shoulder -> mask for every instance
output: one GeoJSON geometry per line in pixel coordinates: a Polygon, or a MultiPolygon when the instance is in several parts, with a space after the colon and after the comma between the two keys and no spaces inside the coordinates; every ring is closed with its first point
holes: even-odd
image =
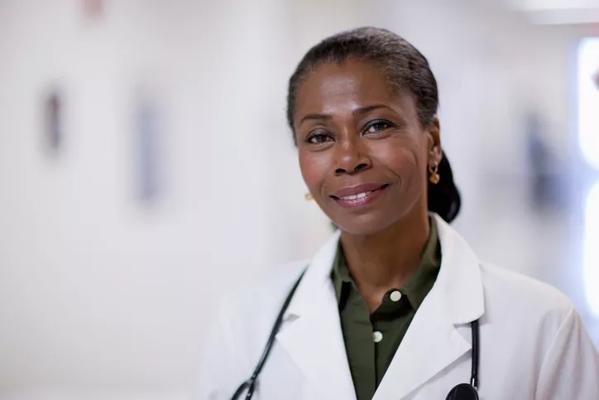
{"type": "Polygon", "coordinates": [[[516,272],[487,263],[481,263],[481,277],[485,293],[487,293],[484,300],[489,301],[496,300],[500,301],[508,306],[517,306],[525,311],[554,312],[566,314],[573,309],[573,305],[567,296],[553,286],[516,272]]]}
{"type": "Polygon", "coordinates": [[[232,390],[250,375],[263,349],[277,314],[287,294],[308,263],[304,261],[283,264],[268,270],[247,282],[243,282],[223,295],[205,340],[199,374],[199,387],[196,388],[199,398],[230,398],[232,390]]]}
{"type": "Polygon", "coordinates": [[[308,264],[308,261],[300,260],[279,265],[259,274],[242,285],[224,295],[218,311],[218,324],[222,325],[223,329],[232,332],[235,341],[242,341],[245,348],[258,348],[262,346],[284,301],[292,287],[308,264]]]}
{"type": "Polygon", "coordinates": [[[483,287],[485,310],[483,321],[496,331],[501,332],[504,338],[516,329],[520,332],[518,340],[531,346],[535,345],[546,351],[551,345],[560,330],[570,322],[579,318],[572,302],[559,290],[545,283],[509,270],[488,264],[481,264],[481,276],[483,287]]]}
{"type": "Polygon", "coordinates": [[[472,304],[480,304],[480,312],[485,314],[483,320],[490,323],[496,322],[500,325],[514,327],[513,322],[520,322],[525,326],[538,323],[549,315],[561,320],[574,309],[571,302],[563,293],[549,285],[518,273],[483,262],[463,237],[444,221],[437,217],[436,221],[438,227],[442,252],[442,266],[438,279],[445,279],[446,292],[450,298],[459,299],[459,309],[475,308],[472,304]]]}
{"type": "Polygon", "coordinates": [[[479,286],[478,279],[479,274],[484,298],[484,307],[486,313],[489,308],[499,309],[514,315],[524,314],[526,315],[552,312],[564,315],[574,309],[571,301],[559,290],[547,284],[508,269],[499,267],[482,261],[472,249],[465,239],[443,220],[436,216],[443,256],[452,267],[452,274],[459,270],[463,271],[459,278],[452,281],[453,287],[460,284],[460,280],[476,276],[470,288],[479,286]]]}
{"type": "Polygon", "coordinates": [[[293,285],[307,266],[309,262],[306,260],[299,260],[278,265],[267,270],[259,274],[231,292],[225,295],[222,306],[226,309],[235,309],[244,308],[249,306],[260,309],[270,304],[277,305],[283,302],[284,298],[293,285]]]}

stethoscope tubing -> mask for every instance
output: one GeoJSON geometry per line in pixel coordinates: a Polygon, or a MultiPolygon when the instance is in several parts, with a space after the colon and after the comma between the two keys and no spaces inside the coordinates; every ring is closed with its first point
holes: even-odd
{"type": "Polygon", "coordinates": [[[479,330],[479,321],[478,319],[471,322],[472,349],[471,362],[471,374],[470,385],[478,391],[478,379],[479,357],[479,348],[480,343],[479,338],[480,335],[479,330]]]}
{"type": "Polygon", "coordinates": [[[248,380],[241,384],[234,394],[231,400],[236,400],[246,387],[247,389],[246,400],[250,400],[252,398],[255,387],[256,381],[268,357],[273,346],[276,335],[280,328],[285,313],[291,301],[296,290],[306,271],[305,268],[291,289],[284,302],[274,323],[263,351],[259,360],[251,376],[248,380]]]}

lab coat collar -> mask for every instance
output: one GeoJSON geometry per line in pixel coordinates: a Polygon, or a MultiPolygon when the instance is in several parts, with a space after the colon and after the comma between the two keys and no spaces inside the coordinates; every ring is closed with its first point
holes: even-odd
{"type": "MultiPolygon", "coordinates": [[[[378,388],[373,400],[392,399],[403,398],[427,382],[471,349],[470,337],[465,338],[458,332],[457,328],[481,317],[484,312],[483,286],[480,273],[479,260],[462,237],[439,217],[435,215],[438,228],[442,255],[441,267],[435,284],[417,311],[378,388]]],[[[468,382],[470,377],[465,375],[462,382],[468,382]]]]}
{"type": "Polygon", "coordinates": [[[276,337],[279,342],[300,369],[308,382],[308,387],[317,393],[306,394],[304,398],[343,399],[351,400],[356,398],[351,374],[347,360],[332,280],[330,274],[340,234],[336,232],[314,257],[310,263],[284,316],[284,323],[276,337]]]}
{"type": "MultiPolygon", "coordinates": [[[[483,292],[478,260],[463,238],[435,214],[442,254],[441,268],[435,284],[420,306],[375,395],[374,400],[402,398],[419,387],[471,349],[470,341],[463,338],[456,328],[480,317],[484,312],[483,292]]],[[[276,338],[286,350],[304,374],[310,385],[319,389],[318,397],[355,399],[355,393],[348,364],[333,285],[330,274],[340,235],[338,230],[317,253],[310,264],[285,315],[285,322],[276,338]]]]}

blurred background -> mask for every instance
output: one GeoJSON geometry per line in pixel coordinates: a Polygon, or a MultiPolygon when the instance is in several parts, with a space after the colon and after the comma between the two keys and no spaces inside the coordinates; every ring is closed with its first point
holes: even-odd
{"type": "Polygon", "coordinates": [[[326,35],[365,24],[389,28],[408,39],[428,57],[440,85],[442,140],[463,194],[463,210],[455,225],[484,259],[556,285],[573,300],[595,342],[599,345],[599,1],[551,0],[358,1],[354,0],[255,1],[127,0],[0,0],[0,399],[188,400],[194,384],[204,336],[221,294],[286,260],[309,257],[329,233],[329,224],[314,204],[306,201],[291,136],[284,117],[287,78],[305,51],[326,35]]]}

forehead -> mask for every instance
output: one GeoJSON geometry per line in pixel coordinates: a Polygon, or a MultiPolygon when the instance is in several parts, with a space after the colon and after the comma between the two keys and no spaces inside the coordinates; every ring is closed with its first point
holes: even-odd
{"type": "Polygon", "coordinates": [[[296,117],[306,114],[318,112],[323,113],[333,113],[337,110],[350,109],[364,106],[368,103],[391,104],[397,101],[402,95],[393,89],[381,67],[372,62],[353,59],[349,59],[342,62],[328,62],[318,65],[314,70],[310,71],[298,89],[296,100],[296,117]]]}

